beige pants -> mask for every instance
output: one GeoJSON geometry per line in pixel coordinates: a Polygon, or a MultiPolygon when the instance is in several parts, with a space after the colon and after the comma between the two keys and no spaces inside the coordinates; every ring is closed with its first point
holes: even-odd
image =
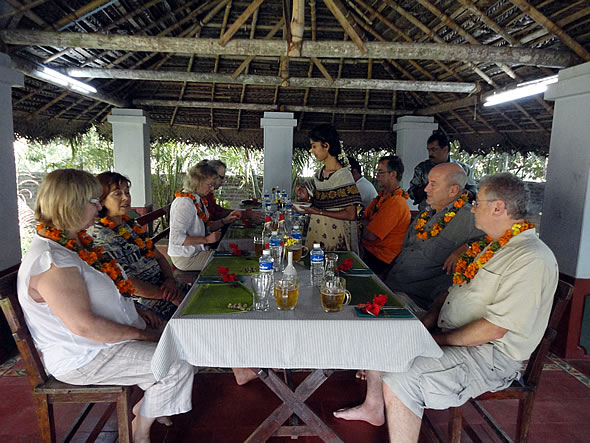
{"type": "Polygon", "coordinates": [[[201,251],[191,257],[175,256],[170,257],[175,267],[183,271],[201,271],[205,266],[209,258],[214,251],[212,250],[205,251],[201,251]]]}
{"type": "Polygon", "coordinates": [[[137,385],[145,392],[139,413],[145,417],[154,417],[169,416],[183,413],[192,410],[192,388],[194,376],[194,367],[184,361],[177,361],[171,366],[167,375],[157,382],[151,370],[151,360],[156,348],[157,344],[143,341],[130,341],[103,350],[89,363],[82,367],[56,377],[59,381],[77,385],[121,385],[126,386],[137,385]]]}

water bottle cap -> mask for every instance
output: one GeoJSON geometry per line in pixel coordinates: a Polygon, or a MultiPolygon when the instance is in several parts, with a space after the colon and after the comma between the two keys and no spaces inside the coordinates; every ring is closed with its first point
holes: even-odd
{"type": "Polygon", "coordinates": [[[298,224],[295,224],[294,227],[294,229],[299,229],[300,228],[298,224]]]}
{"type": "Polygon", "coordinates": [[[264,249],[263,251],[263,255],[270,255],[270,250],[268,249],[264,249]]]}
{"type": "Polygon", "coordinates": [[[272,231],[271,235],[275,236],[278,235],[278,231],[272,231]]]}
{"type": "Polygon", "coordinates": [[[314,243],[313,246],[314,249],[318,249],[322,246],[318,243],[314,243]]]}

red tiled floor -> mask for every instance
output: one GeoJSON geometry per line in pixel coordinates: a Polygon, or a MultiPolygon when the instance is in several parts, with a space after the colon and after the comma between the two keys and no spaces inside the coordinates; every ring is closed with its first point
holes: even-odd
{"type": "MultiPolygon", "coordinates": [[[[193,397],[193,411],[174,418],[175,424],[170,429],[156,423],[152,429],[153,442],[241,442],[281,403],[259,379],[241,387],[236,385],[232,374],[200,373],[196,376],[193,397]]],[[[585,442],[590,432],[590,389],[577,379],[561,369],[553,367],[544,371],[533,414],[530,441],[539,442],[585,442]]],[[[387,442],[386,426],[374,427],[365,423],[337,420],[332,415],[332,410],[356,404],[363,399],[365,392],[365,383],[355,380],[353,371],[342,371],[336,373],[310,397],[309,402],[311,408],[347,442],[387,442]]],[[[39,440],[28,379],[15,373],[12,377],[0,377],[0,442],[34,442],[39,440]]],[[[517,401],[487,401],[485,406],[510,435],[514,436],[515,430],[517,401]]],[[[496,441],[491,432],[471,407],[467,406],[464,413],[465,420],[473,426],[474,431],[482,441],[496,441]]],[[[74,405],[56,406],[56,417],[60,434],[64,432],[80,406],[74,405]]],[[[99,441],[106,443],[117,441],[116,418],[112,416],[100,436],[99,441]]],[[[442,434],[446,435],[448,413],[444,411],[427,411],[428,415],[442,434]]],[[[100,406],[78,433],[74,441],[83,443],[100,411],[100,406]]],[[[319,442],[319,438],[303,437],[298,439],[298,443],[319,442]]],[[[295,373],[293,382],[298,383],[308,374],[295,373]]],[[[274,437],[269,442],[288,442],[292,439],[274,437]]],[[[465,432],[463,441],[472,441],[465,432]]]]}

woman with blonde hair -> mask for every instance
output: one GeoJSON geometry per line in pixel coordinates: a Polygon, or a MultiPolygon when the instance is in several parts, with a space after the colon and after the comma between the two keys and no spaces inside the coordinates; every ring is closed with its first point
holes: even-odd
{"type": "Polygon", "coordinates": [[[220,240],[222,227],[240,218],[241,212],[237,210],[231,212],[220,220],[213,221],[209,219],[209,213],[202,199],[214,189],[218,174],[209,164],[207,160],[203,160],[196,165],[190,168],[184,179],[184,189],[176,192],[170,210],[170,233],[168,253],[174,265],[184,271],[198,271],[202,270],[211,253],[208,245],[215,243],[220,240]]]}
{"type": "Polygon", "coordinates": [[[144,397],[134,408],[133,435],[136,442],[149,442],[149,431],[154,420],[170,424],[169,416],[190,411],[193,376],[193,367],[182,361],[176,362],[163,380],[156,381],[151,370],[151,360],[159,337],[154,330],[146,327],[146,322],[157,327],[159,322],[151,312],[137,309],[135,303],[126,296],[133,294],[135,289],[117,262],[106,255],[101,247],[95,245],[85,229],[92,225],[101,206],[99,200],[102,188],[96,177],[83,171],[66,169],[50,172],[41,185],[36,202],[35,215],[39,222],[38,231],[22,261],[17,280],[18,297],[35,344],[41,355],[45,369],[58,380],[75,385],[105,384],[124,385],[137,385],[145,391],[144,397]]]}

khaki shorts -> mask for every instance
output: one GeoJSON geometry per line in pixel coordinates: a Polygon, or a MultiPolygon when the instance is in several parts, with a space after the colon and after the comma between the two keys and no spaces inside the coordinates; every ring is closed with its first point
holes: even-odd
{"type": "Polygon", "coordinates": [[[513,381],[519,377],[522,362],[514,361],[498,350],[491,344],[486,344],[474,347],[442,346],[443,354],[440,358],[417,357],[414,361],[409,371],[402,373],[387,373],[382,376],[383,381],[390,389],[396,397],[418,417],[422,418],[424,409],[445,409],[462,405],[472,398],[476,397],[485,392],[502,390],[508,387],[513,381]]]}
{"type": "Polygon", "coordinates": [[[199,271],[203,270],[209,258],[214,251],[212,250],[207,250],[203,251],[199,251],[194,255],[190,257],[176,256],[170,256],[171,260],[175,267],[183,271],[199,271]]]}

